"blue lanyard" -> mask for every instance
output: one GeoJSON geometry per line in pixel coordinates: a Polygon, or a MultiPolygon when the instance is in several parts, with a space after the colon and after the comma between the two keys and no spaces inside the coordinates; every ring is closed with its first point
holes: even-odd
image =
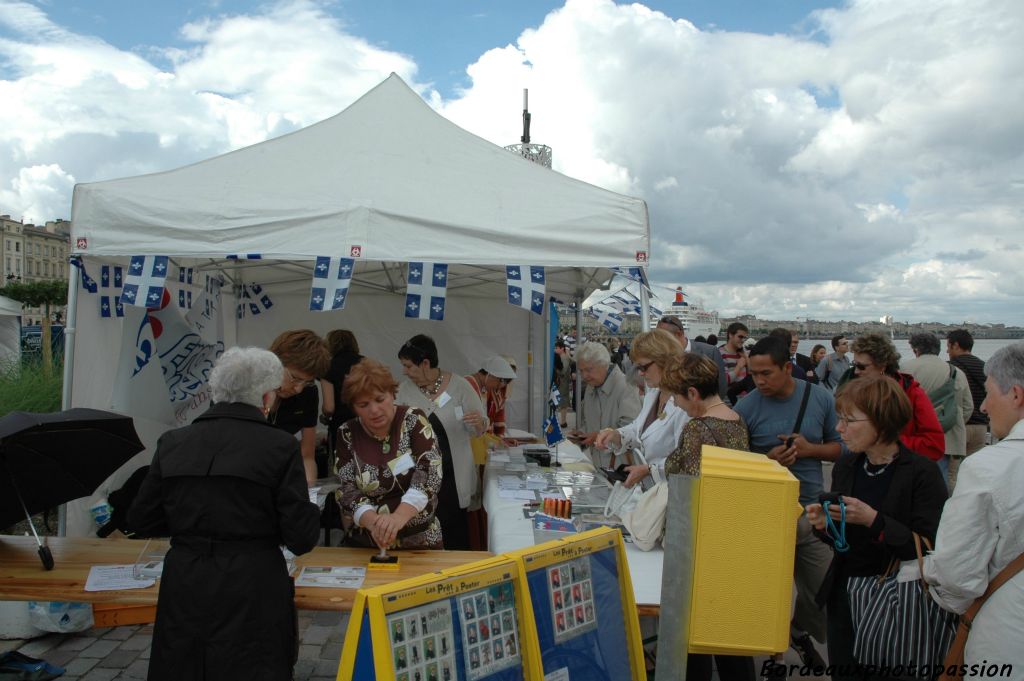
{"type": "Polygon", "coordinates": [[[829,513],[829,509],[831,502],[825,500],[822,504],[826,522],[826,533],[832,538],[835,551],[839,553],[846,553],[850,548],[845,536],[846,527],[845,510],[845,503],[840,500],[839,505],[841,516],[839,528],[837,529],[829,513]]]}

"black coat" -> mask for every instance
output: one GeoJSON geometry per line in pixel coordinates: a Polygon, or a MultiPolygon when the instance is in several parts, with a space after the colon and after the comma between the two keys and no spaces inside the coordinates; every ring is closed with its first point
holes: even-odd
{"type": "MultiPolygon", "coordinates": [[[[912,532],[916,532],[934,545],[936,533],[947,494],[946,486],[938,466],[932,461],[899,443],[899,456],[892,462],[893,476],[883,502],[877,510],[878,516],[874,525],[861,534],[859,542],[850,541],[850,553],[857,552],[857,562],[862,566],[857,572],[863,574],[882,574],[893,557],[902,561],[917,558],[912,532]]],[[[856,472],[863,466],[866,455],[862,453],[847,453],[835,462],[832,473],[831,491],[855,497],[853,489],[856,472]]],[[[849,554],[837,553],[819,595],[819,601],[823,602],[829,594],[835,579],[851,575],[844,564],[849,560],[849,554]]],[[[815,531],[821,538],[826,536],[815,531]]]]}
{"type": "Polygon", "coordinates": [[[319,509],[310,503],[297,439],[269,425],[258,408],[235,403],[214,405],[193,424],[164,434],[160,439],[149,472],[128,515],[129,527],[142,536],[171,536],[171,548],[166,557],[161,583],[148,678],[152,680],[225,679],[290,680],[298,649],[293,586],[279,544],[298,554],[308,552],[318,541],[319,509]]]}

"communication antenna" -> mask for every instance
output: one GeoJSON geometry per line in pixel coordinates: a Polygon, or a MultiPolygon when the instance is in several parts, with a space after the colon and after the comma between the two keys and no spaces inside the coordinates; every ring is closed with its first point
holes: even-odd
{"type": "Polygon", "coordinates": [[[530,131],[531,115],[528,108],[528,89],[524,88],[523,93],[523,109],[522,113],[523,131],[520,143],[506,146],[505,149],[547,168],[551,168],[552,162],[552,151],[549,146],[530,143],[530,131]]]}

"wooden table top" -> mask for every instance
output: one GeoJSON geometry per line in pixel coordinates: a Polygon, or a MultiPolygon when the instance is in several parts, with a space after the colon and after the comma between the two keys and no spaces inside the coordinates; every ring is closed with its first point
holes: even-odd
{"type": "MultiPolygon", "coordinates": [[[[0,539],[0,600],[31,600],[90,602],[156,605],[159,584],[143,589],[115,591],[87,592],[83,589],[92,565],[135,564],[145,541],[115,538],[49,537],[48,543],[56,565],[52,571],[45,571],[39,559],[34,538],[2,535],[0,539]]],[[[400,569],[394,570],[368,569],[363,587],[368,588],[454,567],[490,557],[489,552],[455,551],[398,551],[400,569]]],[[[367,549],[318,547],[309,553],[296,558],[296,575],[305,566],[366,566],[375,550],[367,549]]],[[[296,591],[295,601],[298,608],[313,610],[351,610],[356,593],[355,589],[334,589],[315,587],[298,587],[296,591]]],[[[164,552],[167,546],[166,540],[152,540],[148,552],[164,552]]]]}

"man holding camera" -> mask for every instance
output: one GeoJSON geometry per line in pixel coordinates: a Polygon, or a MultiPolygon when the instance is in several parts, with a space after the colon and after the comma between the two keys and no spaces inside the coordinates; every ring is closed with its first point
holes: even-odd
{"type": "MultiPolygon", "coordinates": [[[[800,482],[800,505],[816,504],[824,487],[822,461],[834,461],[839,458],[841,448],[834,399],[827,390],[814,383],[794,380],[788,342],[776,336],[770,336],[757,342],[748,354],[748,371],[757,389],[740,400],[735,407],[748,426],[752,451],[761,453],[787,467],[800,482]]],[[[832,558],[831,549],[816,538],[806,516],[800,515],[797,528],[794,578],[797,591],[795,612],[791,624],[792,644],[806,665],[824,664],[809,637],[825,641],[826,624],[824,611],[814,602],[832,558]]]]}

